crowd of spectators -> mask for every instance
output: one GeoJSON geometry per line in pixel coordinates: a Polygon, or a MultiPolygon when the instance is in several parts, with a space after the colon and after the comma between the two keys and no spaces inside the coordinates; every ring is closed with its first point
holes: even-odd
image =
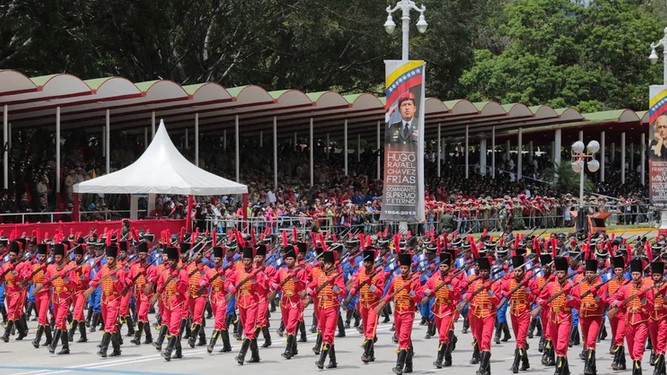
{"type": "MultiPolygon", "coordinates": [[[[315,164],[314,187],[310,187],[309,163],[310,152],[305,145],[284,142],[279,145],[279,165],[278,190],[273,187],[273,147],[264,143],[261,148],[258,140],[241,139],[240,157],[241,163],[240,180],[249,186],[249,203],[247,216],[267,227],[291,226],[295,221],[303,225],[342,228],[360,228],[369,232],[383,227],[379,219],[381,209],[382,181],[375,179],[379,151],[369,147],[359,155],[350,154],[348,160],[349,175],[345,175],[343,157],[340,148],[319,146],[314,150],[315,164]]],[[[472,231],[523,227],[568,226],[573,222],[569,212],[578,205],[578,200],[544,182],[543,172],[551,162],[546,153],[523,158],[523,179],[517,180],[516,153],[509,158],[498,157],[495,180],[488,166],[483,176],[474,152],[470,154],[470,176],[465,180],[464,155],[459,147],[456,152],[449,152],[441,163],[441,178],[437,177],[437,154],[427,151],[425,166],[426,221],[418,231],[448,227],[462,231],[472,231]]],[[[56,192],[54,133],[41,129],[14,131],[10,153],[10,188],[0,194],[0,213],[63,212],[56,219],[68,220],[73,201],[72,185],[104,173],[105,160],[100,139],[81,130],[66,132],[61,140],[61,193],[56,192]]],[[[620,223],[631,223],[652,218],[646,202],[647,189],[641,185],[637,171],[626,171],[626,184],[620,184],[620,165],[607,164],[606,181],[594,183],[593,192],[610,197],[604,200],[596,198],[586,199],[586,205],[591,211],[611,209],[618,215],[620,223]]],[[[195,215],[199,226],[218,227],[223,230],[242,217],[240,196],[198,197],[195,215]]],[[[203,137],[200,143],[200,167],[227,178],[235,179],[234,146],[224,147],[222,137],[203,137]]],[[[81,198],[82,218],[99,220],[119,218],[118,210],[129,210],[129,197],[125,195],[106,195],[85,194],[81,198]]],[[[115,131],[112,135],[111,167],[113,171],[131,164],[144,151],[143,138],[115,131]]],[[[180,218],[186,215],[186,197],[172,196],[157,196],[155,209],[145,216],[180,218]]],[[[188,159],[194,160],[192,148],[183,147],[182,138],[174,136],[175,144],[188,159]]],[[[12,222],[20,219],[11,215],[2,217],[2,222],[12,222]]],[[[47,221],[43,214],[28,219],[34,221],[47,221]]],[[[147,209],[148,203],[142,199],[140,208],[147,209]]]]}

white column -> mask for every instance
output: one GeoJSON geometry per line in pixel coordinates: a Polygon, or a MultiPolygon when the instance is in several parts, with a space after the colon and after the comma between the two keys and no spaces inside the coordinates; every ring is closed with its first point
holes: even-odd
{"type": "Polygon", "coordinates": [[[554,132],[554,139],[553,156],[553,160],[555,165],[560,165],[561,161],[561,157],[562,137],[562,130],[557,128],[554,132]]]}
{"type": "Polygon", "coordinates": [[[530,140],[528,146],[528,152],[529,150],[528,159],[529,162],[532,166],[533,158],[534,148],[534,144],[533,140],[530,140]]]}
{"type": "Polygon", "coordinates": [[[189,129],[187,128],[185,128],[185,137],[184,143],[185,141],[185,145],[184,149],[186,150],[189,150],[189,129]]]}
{"type": "Polygon", "coordinates": [[[377,140],[376,138],[377,146],[377,177],[378,181],[381,177],[381,161],[380,154],[379,150],[381,149],[381,123],[379,120],[377,123],[377,140]]]}
{"type": "Polygon", "coordinates": [[[484,176],[486,175],[486,171],[487,149],[487,140],[484,138],[480,140],[480,173],[483,177],[484,176]]]}
{"type": "Polygon", "coordinates": [[[278,191],[278,151],[277,128],[277,116],[273,116],[273,151],[274,173],[274,191],[278,191]]]}
{"type": "Polygon", "coordinates": [[[8,129],[8,135],[6,143],[7,143],[10,149],[11,149],[12,145],[12,124],[10,123],[9,122],[7,127],[8,129]]]}
{"type": "Polygon", "coordinates": [[[195,115],[195,128],[194,132],[195,140],[194,144],[195,150],[195,165],[199,167],[199,115],[197,112],[195,115]]]}
{"type": "Polygon", "coordinates": [[[600,173],[600,181],[603,182],[605,181],[605,172],[606,156],[605,152],[606,150],[605,135],[605,131],[601,131],[600,140],[600,173]]]}
{"type": "Polygon", "coordinates": [[[61,189],[61,165],[60,142],[60,131],[61,111],[60,107],[56,107],[56,133],[55,137],[56,155],[56,192],[60,193],[61,189]]]}
{"type": "MultiPolygon", "coordinates": [[[[9,149],[3,146],[3,165],[4,189],[7,190],[9,186],[8,179],[9,159],[8,155],[9,149]]],[[[9,106],[4,104],[3,111],[3,140],[7,143],[8,133],[8,114],[9,106]]]]}
{"type": "Polygon", "coordinates": [[[152,130],[151,139],[153,139],[155,135],[156,131],[156,116],[155,111],[152,111],[151,116],[151,122],[152,130]]]}
{"type": "Polygon", "coordinates": [[[227,149],[227,131],[225,128],[223,131],[223,151],[226,151],[227,149]]]}
{"type": "Polygon", "coordinates": [[[344,170],[346,177],[348,174],[348,121],[349,120],[345,119],[344,126],[344,170]]]}
{"type": "Polygon", "coordinates": [[[518,135],[517,156],[517,180],[521,180],[522,178],[522,152],[523,148],[522,139],[522,128],[518,128],[518,135]]]}
{"type": "Polygon", "coordinates": [[[148,145],[148,126],[144,127],[144,141],[145,149],[147,149],[148,145]]]}
{"type": "Polygon", "coordinates": [[[640,143],[641,165],[641,184],[645,186],[645,177],[646,161],[645,156],[646,158],[646,134],[642,132],[640,135],[640,143]]]}
{"type": "Polygon", "coordinates": [[[464,149],[465,157],[465,179],[469,179],[469,125],[466,125],[465,132],[465,151],[464,149]]]}
{"type": "Polygon", "coordinates": [[[110,109],[106,109],[106,123],[105,127],[106,137],[105,141],[106,155],[106,174],[110,174],[110,109]]]}
{"type": "Polygon", "coordinates": [[[496,149],[495,134],[495,130],[496,132],[495,126],[492,126],[492,147],[491,145],[492,151],[492,158],[491,163],[492,161],[492,167],[491,176],[494,180],[495,179],[496,167],[496,149]]]}
{"type": "Polygon", "coordinates": [[[621,183],[625,184],[625,169],[626,149],[626,139],[625,132],[622,132],[621,137],[621,183]]]}
{"type": "Polygon", "coordinates": [[[580,130],[579,133],[579,141],[583,142],[584,133],[583,130],[580,130]]]}
{"type": "Polygon", "coordinates": [[[441,176],[441,157],[442,153],[441,142],[441,125],[439,122],[437,129],[437,177],[440,178],[441,176]]]}
{"type": "Polygon", "coordinates": [[[509,161],[511,157],[510,149],[511,147],[510,139],[507,139],[505,143],[506,144],[505,148],[506,160],[509,161]]]}
{"type": "Polygon", "coordinates": [[[310,160],[309,164],[310,176],[310,186],[313,187],[314,185],[314,149],[313,151],[314,145],[314,135],[313,137],[314,130],[313,117],[310,118],[309,140],[309,144],[310,160]]]}
{"type": "Polygon", "coordinates": [[[259,147],[262,148],[263,146],[263,131],[260,131],[259,147]]]}
{"type": "Polygon", "coordinates": [[[360,134],[358,134],[357,141],[357,163],[360,163],[361,159],[360,157],[361,149],[361,143],[360,134]]]}
{"type": "Polygon", "coordinates": [[[635,145],[634,143],[630,143],[629,147],[630,145],[629,169],[630,167],[629,171],[632,172],[635,170],[634,167],[634,161],[635,145]]]}
{"type": "MultiPolygon", "coordinates": [[[[240,182],[240,152],[239,129],[239,114],[235,115],[235,166],[236,178],[236,182],[240,182]]],[[[225,140],[226,138],[226,133],[225,135],[225,140]]],[[[225,143],[226,145],[226,140],[225,143]]]]}

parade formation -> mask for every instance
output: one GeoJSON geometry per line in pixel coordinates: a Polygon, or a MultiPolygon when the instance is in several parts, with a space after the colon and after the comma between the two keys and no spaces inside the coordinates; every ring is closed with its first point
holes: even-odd
{"type": "Polygon", "coordinates": [[[596,357],[610,355],[614,371],[631,370],[633,375],[642,373],[642,360],[646,350],[655,375],[665,375],[665,351],[667,332],[667,284],[663,275],[667,244],[663,236],[628,238],[602,233],[587,235],[505,233],[496,239],[484,233],[478,238],[456,232],[437,234],[432,232],[421,237],[384,232],[366,236],[360,233],[297,233],[296,229],[278,234],[231,231],[227,233],[147,233],[111,231],[43,237],[38,233],[0,238],[0,252],[4,260],[0,269],[5,343],[29,336],[28,319],[34,311],[38,324],[32,344],[37,349],[45,346],[51,354],[70,355],[70,346],[88,341],[87,332],[104,331],[97,354],[103,358],[121,356],[123,345],[153,345],[166,361],[183,358],[182,345],[206,347],[207,351],[232,352],[231,337],[241,342],[234,361],[239,364],[262,362],[261,349],[272,346],[268,317],[271,312],[280,313],[279,335],[287,339],[282,359],[308,356],[296,343],[304,340],[307,327],[304,311],[312,307],[312,332],[317,334],[313,351],[317,369],[337,369],[336,342],[353,318],[363,341],[359,352],[361,364],[374,363],[378,321],[391,319],[396,353],[394,374],[412,373],[415,367],[439,369],[452,366],[452,352],[456,350],[457,334],[473,334],[472,365],[478,365],[477,375],[490,375],[493,344],[515,337],[514,358],[510,368],[493,368],[494,373],[518,373],[540,365],[529,361],[528,350],[542,352],[541,366],[553,366],[556,374],[570,374],[570,364],[578,358],[584,362],[584,375],[597,375],[596,357]],[[412,336],[416,318],[427,327],[427,338],[434,337],[432,363],[415,363],[412,336]],[[610,350],[598,350],[599,339],[610,335],[610,350]],[[530,348],[527,340],[536,332],[541,336],[538,348],[530,348]],[[582,353],[567,353],[581,341],[582,353]],[[133,339],[123,343],[123,326],[133,339]],[[214,328],[207,342],[206,323],[214,328]],[[612,331],[607,333],[605,320],[612,331]]]}

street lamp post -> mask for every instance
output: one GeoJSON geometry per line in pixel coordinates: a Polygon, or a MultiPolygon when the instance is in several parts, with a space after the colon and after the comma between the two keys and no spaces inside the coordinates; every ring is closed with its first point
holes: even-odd
{"type": "Polygon", "coordinates": [[[428,25],[425,19],[424,14],[426,10],[425,6],[417,7],[414,1],[408,0],[400,0],[393,9],[389,5],[386,9],[388,14],[386,22],[384,24],[385,29],[388,34],[392,34],[396,27],[391,14],[398,10],[402,10],[402,60],[409,60],[409,31],[410,11],[413,10],[418,11],[420,14],[417,24],[416,23],[417,29],[420,33],[425,33],[428,25]]]}
{"type": "Polygon", "coordinates": [[[584,227],[585,220],[584,213],[584,163],[590,172],[594,173],[598,171],[600,167],[600,163],[595,158],[595,154],[600,150],[600,145],[598,141],[593,140],[585,147],[582,141],[575,142],[571,147],[571,155],[572,159],[571,166],[575,173],[580,173],[579,199],[578,220],[577,231],[584,227]],[[586,153],[584,153],[584,147],[586,149],[586,153]]]}
{"type": "MultiPolygon", "coordinates": [[[[667,86],[667,26],[664,29],[664,37],[655,43],[651,43],[651,53],[649,59],[652,64],[656,64],[658,60],[658,56],[656,52],[656,47],[662,46],[663,50],[663,84],[667,86]]],[[[661,209],[661,216],[660,225],[658,233],[663,234],[667,234],[667,210],[661,209]]]]}

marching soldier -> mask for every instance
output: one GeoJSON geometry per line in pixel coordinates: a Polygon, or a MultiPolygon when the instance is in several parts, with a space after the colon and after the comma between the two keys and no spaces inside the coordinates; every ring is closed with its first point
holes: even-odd
{"type": "Polygon", "coordinates": [[[78,278],[73,268],[66,268],[67,266],[63,244],[56,244],[54,247],[54,263],[47,268],[46,279],[43,284],[44,287],[52,287],[52,300],[55,319],[55,323],[54,327],[55,333],[49,352],[53,354],[58,344],[59,339],[62,343],[62,350],[57,354],[69,354],[69,344],[67,326],[67,318],[72,300],[72,296],[78,284],[78,278]]]}
{"type": "MultiPolygon", "coordinates": [[[[208,290],[204,287],[208,285],[206,274],[207,268],[203,262],[203,254],[201,250],[194,254],[194,259],[188,266],[186,270],[188,277],[188,292],[187,297],[188,307],[187,311],[191,317],[192,323],[191,332],[188,341],[188,345],[192,348],[194,348],[198,337],[199,339],[198,345],[206,345],[206,337],[202,326],[206,304],[208,297],[208,290]]],[[[183,316],[187,317],[188,313],[183,316]]]]}
{"type": "Polygon", "coordinates": [[[521,370],[525,371],[530,368],[527,353],[527,334],[531,318],[530,313],[531,305],[534,300],[534,295],[530,290],[530,282],[532,279],[532,273],[527,274],[524,268],[526,259],[521,255],[516,255],[511,258],[513,269],[513,277],[503,281],[501,288],[503,297],[509,301],[510,316],[513,330],[516,340],[516,344],[514,361],[510,369],[514,373],[519,373],[519,364],[521,361],[521,370]]]}
{"type": "MultiPolygon", "coordinates": [[[[19,254],[20,252],[19,243],[15,241],[9,242],[9,259],[0,268],[0,274],[5,287],[5,299],[7,306],[7,322],[2,340],[8,343],[10,334],[15,326],[17,330],[22,331],[22,322],[21,299],[23,296],[23,289],[20,284],[30,275],[26,274],[24,265],[20,261],[19,254]]],[[[18,340],[26,336],[19,335],[18,340]]]]}
{"type": "Polygon", "coordinates": [[[162,321],[167,326],[170,337],[167,346],[162,354],[166,361],[170,361],[172,357],[172,350],[177,350],[172,358],[182,358],[182,349],[180,341],[180,337],[183,329],[181,322],[187,308],[186,296],[188,291],[188,275],[186,270],[179,266],[179,256],[178,249],[174,247],[166,247],[167,259],[167,265],[162,272],[158,275],[157,284],[157,290],[162,300],[162,321]]]}
{"type": "Polygon", "coordinates": [[[70,264],[75,270],[76,277],[78,281],[76,288],[73,295],[73,319],[72,326],[70,329],[68,338],[70,342],[72,341],[77,328],[79,329],[80,337],[77,343],[83,343],[88,341],[87,338],[83,311],[86,302],[86,298],[84,295],[85,290],[89,288],[91,266],[84,262],[83,249],[83,243],[85,243],[83,237],[80,237],[78,243],[73,250],[74,256],[74,260],[70,264]]]}
{"type": "Polygon", "coordinates": [[[213,253],[214,267],[207,269],[207,275],[210,285],[210,299],[214,317],[214,329],[207,349],[208,353],[212,353],[218,337],[222,337],[223,347],[220,352],[229,352],[232,350],[230,342],[227,320],[227,300],[225,299],[226,291],[228,290],[227,267],[223,267],[223,249],[218,246],[213,246],[213,253]]]}
{"type": "Polygon", "coordinates": [[[130,276],[134,283],[134,294],[137,313],[137,328],[134,338],[130,341],[136,345],[140,345],[142,333],[145,332],[145,339],[144,344],[148,344],[152,343],[152,337],[148,315],[150,308],[150,302],[154,294],[153,288],[145,289],[149,282],[155,283],[157,276],[156,271],[156,267],[146,262],[148,255],[148,242],[142,241],[136,247],[138,259],[130,271],[130,276]]]}
{"type": "MultiPolygon", "coordinates": [[[[609,319],[612,333],[612,353],[614,356],[611,366],[613,370],[626,370],[626,364],[624,344],[625,330],[625,316],[624,312],[619,310],[613,317],[609,319]]],[[[629,281],[624,276],[625,263],[622,256],[617,256],[612,258],[613,272],[613,276],[607,285],[607,300],[609,301],[620,288],[629,281]]]]}
{"type": "Polygon", "coordinates": [[[116,244],[108,243],[106,251],[107,259],[106,263],[95,276],[91,282],[90,287],[86,292],[89,295],[96,288],[101,285],[101,312],[104,323],[104,334],[100,345],[100,349],[97,354],[104,358],[107,354],[109,343],[113,345],[113,351],[110,356],[118,356],[121,354],[120,345],[120,332],[117,323],[119,317],[120,303],[122,291],[128,283],[126,272],[120,268],[116,260],[118,252],[118,248],[116,244]]]}
{"type": "Polygon", "coordinates": [[[384,289],[385,277],[385,273],[381,267],[374,267],[376,252],[371,248],[363,251],[363,266],[358,269],[353,279],[350,294],[353,296],[359,295],[359,310],[362,320],[362,328],[364,339],[363,346],[364,350],[361,359],[364,364],[375,361],[374,352],[374,342],[376,335],[378,321],[379,317],[375,310],[382,297],[384,289]]]}
{"type": "MultiPolygon", "coordinates": [[[[552,339],[548,328],[549,316],[550,312],[548,306],[544,306],[539,315],[539,323],[542,328],[542,335],[539,342],[538,351],[544,352],[543,353],[541,362],[544,366],[555,366],[555,359],[552,339]]],[[[540,257],[540,261],[542,274],[533,280],[531,284],[531,290],[534,296],[539,296],[544,287],[550,282],[554,280],[555,277],[552,273],[553,263],[552,254],[542,254],[540,257]]]]}
{"type": "Polygon", "coordinates": [[[654,375],[666,375],[667,371],[665,361],[665,347],[667,344],[667,312],[666,293],[664,273],[664,262],[651,262],[651,278],[654,284],[653,295],[654,293],[654,309],[650,312],[649,329],[649,333],[653,346],[653,350],[655,354],[655,360],[653,364],[655,366],[654,375]]]}
{"type": "Polygon", "coordinates": [[[400,275],[393,278],[383,302],[388,303],[393,299],[394,303],[394,319],[395,333],[398,339],[398,350],[396,366],[392,370],[396,375],[412,372],[413,366],[413,348],[411,338],[412,330],[416,308],[416,304],[420,302],[422,297],[422,292],[418,274],[413,275],[411,267],[411,256],[407,253],[398,254],[400,267],[400,275]]]}
{"type": "MultiPolygon", "coordinates": [[[[270,305],[270,301],[268,301],[267,296],[269,292],[268,289],[260,290],[257,311],[257,331],[256,336],[261,332],[265,341],[262,346],[264,348],[270,347],[272,343],[269,328],[268,314],[270,305]]],[[[268,280],[272,280],[276,274],[276,269],[271,265],[265,265],[267,250],[266,244],[260,244],[256,246],[255,252],[254,265],[255,269],[262,269],[262,271],[268,280]]]]}
{"type": "Polygon", "coordinates": [[[556,357],[556,375],[570,375],[567,356],[568,343],[571,331],[572,317],[572,309],[576,304],[569,294],[572,286],[568,276],[568,262],[566,258],[557,256],[554,260],[555,269],[554,280],[550,281],[544,288],[538,298],[538,303],[544,307],[548,307],[549,311],[549,322],[548,327],[554,350],[556,357]]]}
{"type": "MultiPolygon", "coordinates": [[[[134,325],[130,311],[129,305],[133,294],[129,292],[121,295],[119,314],[118,327],[119,335],[122,335],[121,331],[123,324],[126,324],[128,328],[127,335],[132,336],[135,334],[134,325]]],[[[128,246],[128,241],[123,240],[117,243],[119,249],[117,262],[120,268],[125,269],[126,275],[129,273],[127,256],[128,246]]],[[[122,336],[120,341],[122,345],[122,336]]]]}
{"type": "Polygon", "coordinates": [[[32,345],[36,348],[39,348],[42,335],[46,334],[46,341],[45,345],[50,345],[52,341],[51,328],[48,315],[50,301],[49,288],[44,288],[43,285],[47,269],[46,257],[47,259],[47,244],[38,244],[37,264],[36,262],[33,266],[32,273],[33,276],[31,280],[35,288],[40,288],[42,289],[35,293],[33,288],[36,309],[38,317],[38,326],[36,335],[32,345]]]}
{"type": "Polygon", "coordinates": [[[449,252],[442,252],[439,256],[439,272],[435,273],[429,279],[424,287],[424,296],[433,297],[433,301],[432,310],[439,336],[439,342],[436,361],[434,363],[435,368],[442,368],[444,359],[444,367],[448,367],[452,365],[452,356],[454,328],[454,319],[456,315],[456,305],[460,297],[462,290],[461,280],[450,275],[450,270],[453,260],[449,252]]]}

